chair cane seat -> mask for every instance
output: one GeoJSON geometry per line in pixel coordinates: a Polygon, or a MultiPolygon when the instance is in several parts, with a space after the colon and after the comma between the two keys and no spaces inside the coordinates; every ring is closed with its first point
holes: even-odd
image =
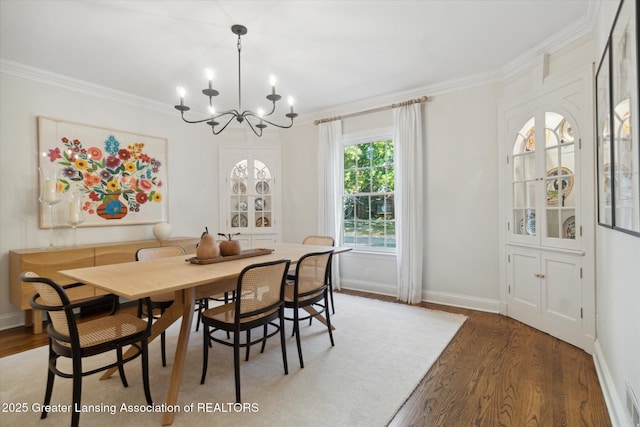
{"type": "MultiPolygon", "coordinates": [[[[143,332],[147,327],[147,322],[130,314],[124,313],[88,321],[77,325],[78,332],[81,348],[86,348],[121,339],[143,332]]],[[[70,343],[58,341],[62,345],[70,347],[70,343]]]]}

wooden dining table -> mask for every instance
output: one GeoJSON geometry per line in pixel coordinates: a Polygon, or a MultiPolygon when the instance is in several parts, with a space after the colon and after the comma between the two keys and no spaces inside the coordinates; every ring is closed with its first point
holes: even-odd
{"type": "MultiPolygon", "coordinates": [[[[150,340],[154,339],[180,318],[182,318],[166,402],[167,407],[172,407],[176,404],[184,367],[188,342],[196,300],[235,289],[238,277],[243,269],[252,264],[283,259],[289,259],[293,265],[305,254],[330,250],[337,254],[349,251],[350,247],[338,247],[280,243],[264,246],[274,251],[262,255],[209,264],[201,264],[187,261],[194,255],[185,255],[149,260],[63,270],[60,273],[73,279],[126,299],[135,300],[169,292],[175,292],[174,303],[153,323],[150,340]]],[[[163,414],[162,425],[171,425],[174,417],[174,411],[167,411],[163,414]]],[[[107,379],[118,369],[114,368],[106,372],[100,379],[107,379]]],[[[134,348],[130,348],[127,354],[138,351],[134,348]]]]}

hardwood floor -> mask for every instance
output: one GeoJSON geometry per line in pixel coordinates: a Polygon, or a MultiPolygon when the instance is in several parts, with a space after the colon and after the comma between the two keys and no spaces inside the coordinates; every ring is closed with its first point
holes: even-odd
{"type": "MultiPolygon", "coordinates": [[[[577,348],[514,320],[500,315],[427,303],[421,303],[423,307],[464,314],[469,317],[454,338],[392,420],[389,426],[460,426],[464,425],[485,426],[584,426],[605,427],[611,425],[591,355],[577,348]]],[[[47,344],[47,334],[33,335],[30,328],[23,327],[0,332],[0,358],[47,344]]],[[[342,292],[394,302],[394,298],[353,291],[342,292]]]]}

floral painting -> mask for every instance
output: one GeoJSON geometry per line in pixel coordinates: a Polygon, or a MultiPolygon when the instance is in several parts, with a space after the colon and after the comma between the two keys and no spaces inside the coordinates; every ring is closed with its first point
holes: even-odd
{"type": "MultiPolygon", "coordinates": [[[[166,139],[141,135],[90,126],[58,121],[41,117],[39,121],[40,139],[40,167],[56,170],[59,190],[64,201],[72,196],[82,198],[82,212],[85,220],[81,226],[115,225],[137,224],[166,221],[166,139]]],[[[54,221],[57,226],[65,226],[65,202],[55,206],[54,221]]]]}

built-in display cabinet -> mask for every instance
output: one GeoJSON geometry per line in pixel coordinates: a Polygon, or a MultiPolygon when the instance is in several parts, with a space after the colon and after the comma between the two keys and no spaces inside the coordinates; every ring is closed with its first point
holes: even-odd
{"type": "MultiPolygon", "coordinates": [[[[586,255],[592,256],[592,226],[585,227],[585,213],[593,202],[592,184],[581,167],[593,158],[588,115],[590,111],[588,83],[583,77],[560,82],[548,93],[527,100],[503,110],[504,196],[504,297],[506,314],[521,321],[589,351],[593,343],[595,307],[593,300],[593,271],[591,267],[585,268],[586,255]]],[[[593,215],[587,215],[592,225],[593,215]]]]}
{"type": "Polygon", "coordinates": [[[253,248],[280,241],[280,195],[278,178],[280,173],[280,146],[274,143],[254,145],[239,143],[220,146],[219,160],[220,180],[220,232],[227,234],[239,234],[233,238],[239,240],[243,248],[253,248]]]}

